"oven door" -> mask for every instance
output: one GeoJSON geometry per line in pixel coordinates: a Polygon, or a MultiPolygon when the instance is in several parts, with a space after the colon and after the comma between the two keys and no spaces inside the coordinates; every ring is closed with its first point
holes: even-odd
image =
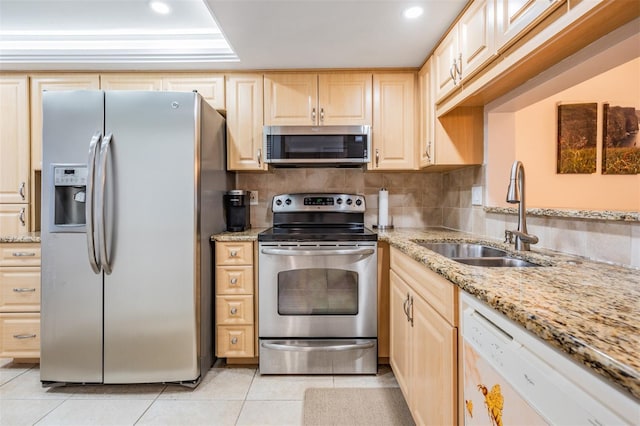
{"type": "Polygon", "coordinates": [[[274,338],[306,339],[311,338],[376,338],[377,332],[377,242],[331,242],[265,243],[259,245],[259,335],[261,339],[274,338]]]}

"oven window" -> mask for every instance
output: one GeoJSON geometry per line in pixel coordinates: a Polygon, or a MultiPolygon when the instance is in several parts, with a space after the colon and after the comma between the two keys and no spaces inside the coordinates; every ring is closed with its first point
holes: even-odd
{"type": "Polygon", "coordinates": [[[297,269],[278,273],[278,314],[283,315],[358,315],[358,273],[353,271],[322,268],[313,268],[311,269],[297,269]]]}

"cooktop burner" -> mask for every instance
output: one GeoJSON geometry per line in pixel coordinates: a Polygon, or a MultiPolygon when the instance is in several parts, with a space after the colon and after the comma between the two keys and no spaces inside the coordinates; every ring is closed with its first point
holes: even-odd
{"type": "Polygon", "coordinates": [[[364,227],[365,200],[364,195],[327,193],[300,193],[298,194],[282,194],[274,196],[271,208],[273,212],[273,227],[261,232],[258,236],[258,241],[265,242],[298,241],[377,241],[377,234],[364,227]]]}

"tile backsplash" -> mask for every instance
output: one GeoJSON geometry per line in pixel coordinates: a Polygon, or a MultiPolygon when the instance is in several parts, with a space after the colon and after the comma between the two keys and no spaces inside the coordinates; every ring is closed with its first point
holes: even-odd
{"type": "MultiPolygon", "coordinates": [[[[378,203],[378,190],[383,187],[389,190],[389,215],[396,227],[444,226],[448,228],[474,233],[498,240],[503,238],[505,229],[515,229],[518,216],[511,214],[486,213],[482,206],[473,206],[471,202],[471,191],[473,186],[480,186],[485,189],[485,166],[474,166],[447,172],[368,172],[358,169],[331,169],[327,168],[289,169],[275,169],[265,173],[236,172],[236,188],[259,191],[259,204],[251,207],[251,223],[254,228],[271,227],[272,218],[269,206],[273,196],[282,193],[305,192],[340,192],[365,194],[367,206],[364,223],[369,227],[377,223],[378,203]]],[[[533,247],[546,248],[599,260],[640,268],[640,223],[528,216],[527,221],[529,232],[538,236],[541,241],[533,247]]]]}

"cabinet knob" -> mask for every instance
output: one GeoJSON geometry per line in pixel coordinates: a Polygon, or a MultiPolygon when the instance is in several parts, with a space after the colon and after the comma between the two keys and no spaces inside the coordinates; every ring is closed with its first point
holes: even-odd
{"type": "Polygon", "coordinates": [[[21,182],[20,186],[19,187],[19,194],[21,197],[21,198],[23,201],[26,200],[25,191],[25,182],[21,182]]]}
{"type": "Polygon", "coordinates": [[[20,210],[19,217],[20,222],[23,227],[26,225],[25,218],[25,208],[21,208],[20,210]]]}
{"type": "Polygon", "coordinates": [[[14,337],[12,338],[19,339],[25,339],[36,338],[36,334],[17,334],[12,336],[14,337]]]}
{"type": "Polygon", "coordinates": [[[236,285],[238,281],[238,278],[234,277],[230,279],[230,284],[232,285],[236,285]]]}
{"type": "Polygon", "coordinates": [[[313,124],[315,124],[316,120],[316,108],[314,108],[316,107],[312,108],[311,117],[313,124]]]}
{"type": "Polygon", "coordinates": [[[257,152],[257,159],[258,167],[261,167],[262,160],[261,157],[262,156],[261,153],[261,149],[258,149],[257,152]]]}
{"type": "Polygon", "coordinates": [[[21,293],[30,292],[35,292],[36,290],[36,288],[12,288],[13,292],[21,293]]]}
{"type": "Polygon", "coordinates": [[[237,314],[237,308],[235,307],[231,308],[230,311],[231,315],[233,315],[237,314]]]}
{"type": "Polygon", "coordinates": [[[376,167],[379,167],[379,149],[376,149],[375,157],[376,167]]]}
{"type": "Polygon", "coordinates": [[[324,120],[324,108],[321,108],[320,111],[320,122],[323,122],[324,120]]]}
{"type": "Polygon", "coordinates": [[[238,343],[238,339],[237,337],[233,337],[231,340],[231,344],[233,344],[234,345],[238,343]]]}
{"type": "Polygon", "coordinates": [[[238,254],[237,250],[231,250],[230,253],[230,257],[237,257],[238,255],[238,254]]]}

